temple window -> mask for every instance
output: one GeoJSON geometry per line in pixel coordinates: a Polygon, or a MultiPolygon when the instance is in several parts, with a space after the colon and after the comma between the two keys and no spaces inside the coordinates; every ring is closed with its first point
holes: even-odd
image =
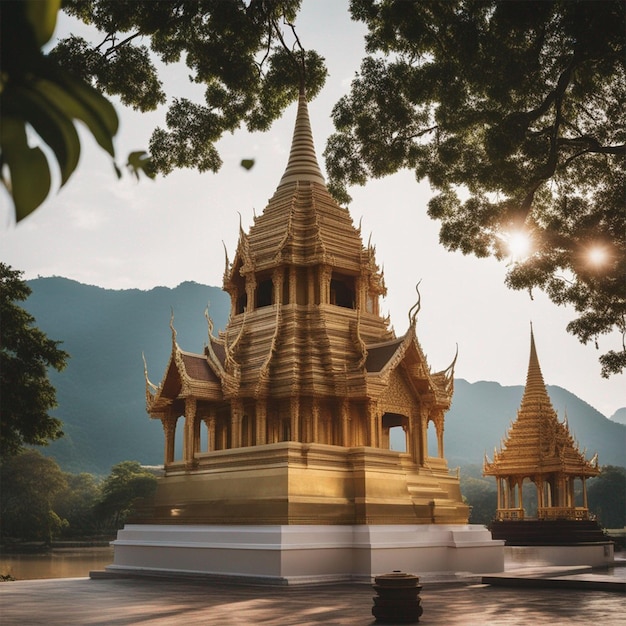
{"type": "Polygon", "coordinates": [[[260,279],[257,286],[256,293],[256,308],[259,308],[269,306],[273,303],[273,283],[271,278],[264,279],[260,279]]]}
{"type": "Polygon", "coordinates": [[[382,426],[383,446],[391,450],[402,452],[408,452],[406,432],[407,433],[408,420],[406,416],[393,413],[385,413],[382,417],[382,426]]]}
{"type": "Polygon", "coordinates": [[[282,304],[289,304],[290,302],[289,291],[289,282],[288,275],[284,281],[283,279],[282,290],[282,304]]]}
{"type": "Polygon", "coordinates": [[[404,428],[401,426],[394,426],[389,429],[390,447],[391,450],[402,452],[407,452],[406,439],[406,434],[404,428]]]}
{"type": "Polygon", "coordinates": [[[198,452],[205,452],[209,451],[210,440],[209,435],[208,428],[204,420],[199,420],[199,435],[198,452]]]}
{"type": "Polygon", "coordinates": [[[297,268],[296,289],[296,300],[297,304],[302,305],[306,305],[308,302],[308,274],[306,268],[297,268]]]}
{"type": "Polygon", "coordinates": [[[355,281],[353,277],[336,273],[333,272],[330,284],[330,303],[337,306],[354,309],[355,307],[355,281]]]}

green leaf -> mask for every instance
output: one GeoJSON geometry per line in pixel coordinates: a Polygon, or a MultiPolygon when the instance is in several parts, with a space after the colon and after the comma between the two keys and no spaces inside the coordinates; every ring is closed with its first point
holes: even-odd
{"type": "Polygon", "coordinates": [[[253,167],[255,163],[255,159],[244,159],[241,161],[241,165],[244,169],[249,170],[253,167]]]}
{"type": "Polygon", "coordinates": [[[39,147],[32,148],[28,146],[25,126],[23,120],[3,116],[2,125],[0,129],[0,147],[2,151],[3,160],[8,166],[11,176],[11,184],[9,189],[14,201],[16,216],[18,222],[26,217],[44,201],[49,192],[51,183],[49,168],[45,155],[39,147]]]}
{"type": "Polygon", "coordinates": [[[113,137],[116,133],[118,128],[118,117],[111,103],[93,88],[76,80],[64,74],[57,74],[46,80],[38,81],[38,90],[59,109],[65,111],[71,117],[80,120],[85,123],[100,146],[114,157],[113,137]]]}
{"type": "Polygon", "coordinates": [[[146,151],[135,151],[130,153],[128,157],[127,166],[138,180],[141,171],[149,178],[154,179],[155,175],[151,157],[146,151]]]}
{"type": "Polygon", "coordinates": [[[39,46],[42,46],[50,40],[56,27],[57,15],[60,9],[61,0],[23,0],[25,6],[24,8],[26,16],[32,28],[39,46]]]}
{"type": "Polygon", "coordinates": [[[20,86],[12,89],[7,89],[3,95],[3,107],[4,113],[23,120],[31,125],[44,141],[53,151],[60,167],[61,175],[61,185],[65,184],[77,166],[80,154],[80,141],[72,120],[61,111],[40,92],[35,84],[35,88],[24,87],[20,86]]]}

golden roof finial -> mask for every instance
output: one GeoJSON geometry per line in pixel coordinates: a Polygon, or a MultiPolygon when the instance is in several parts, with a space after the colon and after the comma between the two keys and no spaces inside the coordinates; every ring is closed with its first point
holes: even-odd
{"type": "Polygon", "coordinates": [[[229,274],[228,273],[230,263],[229,261],[227,249],[224,241],[222,241],[224,250],[225,258],[225,275],[229,274]]]}
{"type": "Polygon", "coordinates": [[[142,351],[142,356],[144,368],[144,374],[147,390],[158,391],[158,386],[153,384],[149,379],[148,374],[147,362],[146,361],[145,355],[142,351]]]}
{"type": "Polygon", "coordinates": [[[552,406],[542,374],[538,358],[535,344],[533,328],[531,322],[530,335],[530,352],[528,369],[526,383],[520,409],[520,413],[524,414],[529,409],[534,411],[539,407],[544,406],[549,410],[552,406]]]}
{"type": "Polygon", "coordinates": [[[415,287],[418,297],[417,301],[411,308],[408,313],[410,327],[414,327],[416,323],[417,316],[421,308],[421,295],[419,290],[419,286],[421,282],[421,279],[419,280],[415,287]]]}
{"type": "Polygon", "coordinates": [[[300,91],[297,114],[289,158],[285,171],[279,183],[279,188],[283,185],[300,181],[308,181],[326,185],[317,160],[308,112],[307,100],[304,88],[302,85],[300,91]]]}
{"type": "Polygon", "coordinates": [[[174,326],[174,310],[172,306],[171,310],[170,323],[169,325],[172,333],[172,341],[173,345],[177,346],[177,332],[174,326]]]}

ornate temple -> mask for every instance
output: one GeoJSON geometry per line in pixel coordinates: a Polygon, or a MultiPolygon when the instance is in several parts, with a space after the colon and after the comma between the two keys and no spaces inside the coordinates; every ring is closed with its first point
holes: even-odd
{"type": "Polygon", "coordinates": [[[158,387],[148,383],[147,406],[150,416],[162,422],[165,435],[165,479],[159,487],[153,515],[154,521],[212,523],[230,521],[281,524],[467,522],[468,508],[462,501],[457,477],[450,475],[443,454],[444,413],[450,406],[453,389],[453,366],[436,373],[431,372],[416,335],[417,304],[410,313],[408,331],[399,339],[389,328],[389,319],[381,316],[378,299],[387,292],[371,246],[365,246],[346,209],[337,205],[328,192],[316,158],[305,97],[301,95],[289,161],[273,197],[247,234],[242,229],[233,262],[227,262],[223,285],[231,300],[231,315],[226,329],[215,338],[210,321],[208,342],[202,355],[180,350],[173,330],[172,354],[164,378],[158,387]],[[407,454],[391,451],[389,433],[394,426],[403,428],[407,454]],[[428,456],[427,427],[434,422],[439,443],[437,457],[428,456]],[[183,459],[174,460],[175,436],[182,431],[183,459]]]}
{"type": "Polygon", "coordinates": [[[485,456],[482,475],[495,477],[497,482],[497,504],[496,521],[492,527],[493,536],[507,540],[509,545],[536,541],[552,543],[569,542],[576,536],[580,540],[604,539],[596,523],[563,524],[568,521],[589,522],[586,480],[599,474],[597,454],[589,461],[574,442],[566,421],[559,421],[548,394],[538,360],[533,332],[531,327],[529,363],[525,388],[516,420],[512,424],[504,440],[500,451],[495,450],[492,461],[485,456]],[[523,485],[526,480],[535,485],[537,506],[536,516],[532,516],[532,524],[515,523],[529,521],[523,505],[523,485]],[[576,501],[575,487],[578,480],[581,487],[580,503],[576,501]],[[558,527],[544,522],[559,521],[558,527]]]}
{"type": "Polygon", "coordinates": [[[165,439],[164,476],[159,479],[154,500],[142,506],[114,541],[115,557],[107,572],[225,576],[282,584],[364,578],[399,569],[422,572],[499,571],[503,568],[503,541],[494,541],[486,527],[468,524],[468,506],[462,501],[458,472],[449,472],[443,450],[444,415],[452,402],[454,365],[432,373],[418,341],[415,327],[420,301],[409,311],[407,333],[397,338],[379,308],[379,300],[387,291],[371,245],[365,246],[347,211],[332,200],[317,162],[305,98],[301,94],[288,164],[273,196],[247,233],[241,230],[233,261],[227,259],[223,285],[232,302],[228,326],[215,337],[208,313],[208,339],[203,353],[190,353],[179,348],[173,323],[171,358],[159,386],[146,381],[148,415],[162,423],[165,439]],[[437,434],[437,451],[429,454],[426,431],[432,422],[437,434]],[[391,450],[390,442],[399,432],[406,451],[391,450]],[[178,437],[182,438],[182,458],[176,458],[178,437]]]}

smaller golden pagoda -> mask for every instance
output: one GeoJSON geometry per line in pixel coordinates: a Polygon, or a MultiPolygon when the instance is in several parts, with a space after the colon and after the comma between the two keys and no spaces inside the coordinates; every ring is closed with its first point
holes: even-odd
{"type": "Polygon", "coordinates": [[[586,460],[584,454],[580,452],[569,431],[567,421],[560,422],[550,400],[540,367],[531,326],[529,363],[525,388],[520,408],[499,452],[495,450],[492,462],[485,455],[483,475],[497,477],[497,521],[520,521],[525,519],[525,512],[522,501],[522,489],[524,481],[529,480],[535,485],[537,493],[537,520],[589,520],[589,513],[587,500],[586,479],[600,474],[596,454],[592,460],[586,460]],[[575,506],[575,482],[578,478],[582,481],[582,506],[575,506]]]}

